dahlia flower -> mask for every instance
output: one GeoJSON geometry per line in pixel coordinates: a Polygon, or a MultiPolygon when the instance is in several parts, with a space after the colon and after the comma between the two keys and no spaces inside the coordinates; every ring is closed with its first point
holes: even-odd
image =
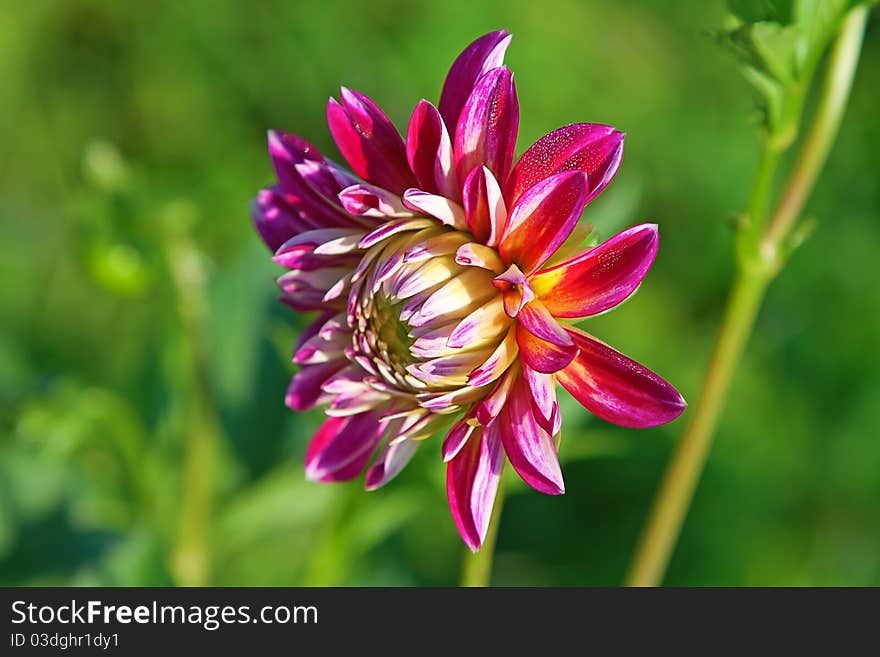
{"type": "Polygon", "coordinates": [[[308,445],[305,463],[307,478],[328,482],[355,479],[366,467],[366,489],[377,489],[398,474],[425,439],[445,429],[441,455],[447,466],[447,492],[452,515],[465,544],[477,551],[484,539],[505,458],[528,485],[548,495],[565,491],[557,453],[561,421],[556,395],[557,382],[599,418],[627,427],[650,427],[675,419],[686,406],[680,394],[662,378],[570,323],[610,310],[634,293],[654,260],[658,245],[657,225],[636,225],[589,249],[581,246],[590,228],[577,226],[583,210],[613,179],[622,159],[624,134],[610,126],[580,122],[554,130],[528,148],[514,165],[519,109],[513,74],[502,64],[511,36],[500,30],[477,39],[453,62],[437,107],[423,99],[415,106],[404,139],[381,109],[367,96],[346,88],[326,105],[329,130],[350,171],[336,164],[300,137],[278,131],[269,132],[269,149],[278,183],[261,191],[252,205],[256,229],[286,272],[278,279],[284,304],[318,314],[296,346],[293,360],[300,368],[287,389],[286,405],[298,411],[325,404],[327,417],[308,445]]]}

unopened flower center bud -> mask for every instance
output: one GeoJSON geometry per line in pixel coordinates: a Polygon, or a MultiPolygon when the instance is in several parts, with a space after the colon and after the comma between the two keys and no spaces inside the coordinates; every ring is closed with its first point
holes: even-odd
{"type": "Polygon", "coordinates": [[[354,352],[350,355],[384,385],[406,394],[450,393],[468,387],[471,375],[487,362],[505,338],[510,321],[502,309],[501,293],[491,282],[497,273],[479,266],[469,266],[456,262],[456,251],[474,238],[470,234],[443,227],[417,225],[413,230],[394,235],[371,246],[363,258],[371,264],[359,273],[354,282],[356,308],[352,306],[350,320],[354,330],[354,352]]]}

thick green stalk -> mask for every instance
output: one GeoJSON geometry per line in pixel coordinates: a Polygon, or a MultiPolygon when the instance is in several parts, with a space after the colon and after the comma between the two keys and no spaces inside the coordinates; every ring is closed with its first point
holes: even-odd
{"type": "Polygon", "coordinates": [[[705,463],[733,375],[741,358],[769,283],[778,271],[792,230],[816,181],[837,134],[858,61],[868,12],[864,6],[851,11],[845,20],[831,56],[820,102],[788,183],[764,232],[763,210],[767,207],[778,154],[767,152],[775,149],[772,140],[768,140],[754,187],[748,220],[739,228],[747,237],[739,244],[738,271],[724,314],[699,400],[666,471],[626,580],[629,586],[655,586],[661,583],[705,463]],[[758,240],[754,239],[755,231],[763,231],[758,240]]]}
{"type": "Polygon", "coordinates": [[[708,454],[735,368],[741,357],[766,289],[769,279],[754,273],[749,275],[740,272],[731,291],[698,405],[679,441],[678,446],[665,474],[626,582],[629,586],[652,586],[660,583],[678,536],[708,454]]]}
{"type": "Polygon", "coordinates": [[[498,528],[504,501],[504,481],[505,469],[501,477],[486,537],[480,550],[474,554],[466,547],[462,566],[461,587],[488,587],[490,584],[494,553],[497,539],[498,528]]]}

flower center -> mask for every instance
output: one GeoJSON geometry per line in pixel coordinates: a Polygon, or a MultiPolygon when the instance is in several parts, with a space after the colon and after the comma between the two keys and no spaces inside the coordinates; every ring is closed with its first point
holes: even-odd
{"type": "Polygon", "coordinates": [[[394,303],[388,296],[379,293],[374,300],[374,313],[371,319],[371,329],[377,337],[377,348],[388,357],[390,363],[399,368],[404,368],[415,360],[410,350],[415,340],[410,334],[410,327],[399,318],[404,304],[400,302],[394,303]]]}
{"type": "Polygon", "coordinates": [[[413,228],[392,235],[370,246],[361,261],[367,263],[353,276],[348,320],[353,329],[353,350],[349,357],[369,371],[382,389],[393,394],[416,395],[421,403],[431,403],[425,396],[453,394],[469,389],[471,378],[490,358],[507,335],[510,319],[503,311],[501,293],[491,282],[496,272],[477,266],[456,263],[456,252],[474,239],[470,234],[441,226],[426,226],[416,220],[413,228]]]}

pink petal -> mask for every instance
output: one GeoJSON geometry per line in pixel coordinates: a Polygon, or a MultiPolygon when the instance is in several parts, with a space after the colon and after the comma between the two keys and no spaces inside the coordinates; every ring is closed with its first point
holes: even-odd
{"type": "Polygon", "coordinates": [[[518,368],[510,367],[498,381],[491,393],[484,398],[477,406],[476,411],[476,416],[483,426],[488,426],[494,423],[494,421],[500,414],[502,409],[506,403],[512,386],[518,375],[518,368]]]}
{"type": "Polygon", "coordinates": [[[509,205],[514,203],[523,193],[551,175],[570,170],[582,171],[588,174],[590,188],[587,203],[604,189],[614,176],[622,159],[624,134],[607,125],[580,123],[562,127],[549,133],[540,139],[523,154],[513,169],[505,187],[505,198],[509,205]]]}
{"type": "Polygon", "coordinates": [[[552,495],[564,493],[564,484],[556,450],[551,437],[536,420],[533,411],[531,392],[524,378],[521,377],[514,383],[500,421],[496,423],[500,430],[504,450],[513,467],[525,482],[540,492],[552,495]]]}
{"type": "Polygon", "coordinates": [[[439,111],[446,124],[455,129],[462,109],[470,95],[475,84],[486,72],[503,64],[504,55],[512,37],[504,29],[482,36],[469,45],[454,62],[445,80],[439,104],[439,111]]]}
{"type": "Polygon", "coordinates": [[[513,159],[519,119],[519,108],[513,76],[506,67],[491,69],[477,82],[460,115],[454,139],[454,156],[458,179],[464,181],[475,167],[485,165],[501,183],[505,181],[513,159]]]}
{"type": "Polygon", "coordinates": [[[580,172],[566,172],[549,177],[528,190],[512,208],[498,251],[505,262],[517,264],[522,271],[530,274],[546,262],[573,231],[584,208],[588,186],[587,176],[580,172]]]}
{"type": "Polygon", "coordinates": [[[471,386],[480,386],[485,385],[498,378],[506,371],[518,356],[519,350],[516,340],[516,325],[509,327],[506,335],[486,361],[476,368],[469,374],[467,383],[471,386]]]}
{"type": "Polygon", "coordinates": [[[331,417],[324,422],[313,437],[307,449],[305,460],[306,477],[311,481],[344,481],[354,478],[361,472],[377,446],[384,431],[384,425],[380,423],[376,413],[369,412],[346,417],[331,417]]]}
{"type": "Polygon", "coordinates": [[[522,371],[531,393],[533,409],[536,421],[553,437],[560,431],[561,419],[558,406],[556,391],[555,379],[553,375],[539,372],[523,364],[522,371]]]}
{"type": "Polygon", "coordinates": [[[504,462],[504,455],[497,427],[486,427],[481,430],[474,431],[466,443],[447,465],[447,495],[452,516],[462,538],[469,548],[475,552],[480,548],[485,538],[504,462]]]}
{"type": "Polygon", "coordinates": [[[671,421],[680,416],[687,404],[676,389],[658,375],[594,338],[578,330],[569,328],[569,332],[580,350],[579,355],[563,370],[557,373],[558,380],[580,403],[597,416],[620,426],[639,428],[657,426],[671,421]]]}
{"type": "Polygon", "coordinates": [[[522,361],[531,368],[543,373],[553,373],[565,368],[577,355],[578,349],[576,344],[566,346],[557,345],[537,337],[521,324],[518,324],[516,335],[522,361]]]}
{"type": "Polygon", "coordinates": [[[396,476],[409,462],[417,449],[420,441],[414,440],[404,440],[385,447],[374,463],[367,471],[365,479],[365,486],[367,490],[374,490],[383,486],[396,476]]]}
{"type": "Polygon", "coordinates": [[[558,346],[567,347],[575,343],[565,330],[554,318],[540,301],[533,301],[524,306],[519,312],[518,317],[521,326],[537,337],[558,346]]]}
{"type": "Polygon", "coordinates": [[[467,226],[477,242],[490,246],[496,246],[507,218],[507,211],[498,182],[488,167],[482,166],[473,169],[465,181],[463,189],[463,200],[467,226]]]}
{"type": "Polygon", "coordinates": [[[456,263],[463,266],[468,266],[477,267],[491,271],[500,275],[505,269],[505,268],[496,251],[489,247],[472,242],[468,242],[460,246],[457,250],[455,256],[456,263]]]}
{"type": "Polygon", "coordinates": [[[477,426],[466,421],[474,415],[470,414],[455,423],[450,429],[444,439],[442,446],[442,456],[444,462],[448,462],[458,454],[476,428],[477,426]]]}
{"type": "Polygon", "coordinates": [[[346,211],[353,215],[380,218],[395,218],[412,216],[412,212],[403,206],[399,196],[377,186],[365,184],[354,184],[342,190],[338,193],[339,200],[346,211]]]}
{"type": "Polygon", "coordinates": [[[437,109],[426,100],[421,100],[414,110],[409,123],[406,144],[407,159],[421,189],[457,200],[460,193],[454,166],[451,137],[437,109]]]}
{"type": "Polygon", "coordinates": [[[446,197],[428,193],[416,188],[412,188],[405,191],[402,198],[405,205],[416,212],[433,216],[443,224],[462,230],[466,229],[464,210],[460,205],[446,197]]]}
{"type": "Polygon", "coordinates": [[[628,229],[591,249],[534,275],[530,281],[535,292],[553,316],[568,318],[591,316],[605,311],[617,305],[634,293],[654,261],[658,247],[658,230],[656,224],[643,224],[628,229]]]}
{"type": "Polygon", "coordinates": [[[398,194],[416,183],[409,167],[403,140],[384,112],[367,96],[342,87],[340,102],[330,97],[327,108],[327,118],[330,131],[340,151],[355,173],[369,182],[398,194]]]}

